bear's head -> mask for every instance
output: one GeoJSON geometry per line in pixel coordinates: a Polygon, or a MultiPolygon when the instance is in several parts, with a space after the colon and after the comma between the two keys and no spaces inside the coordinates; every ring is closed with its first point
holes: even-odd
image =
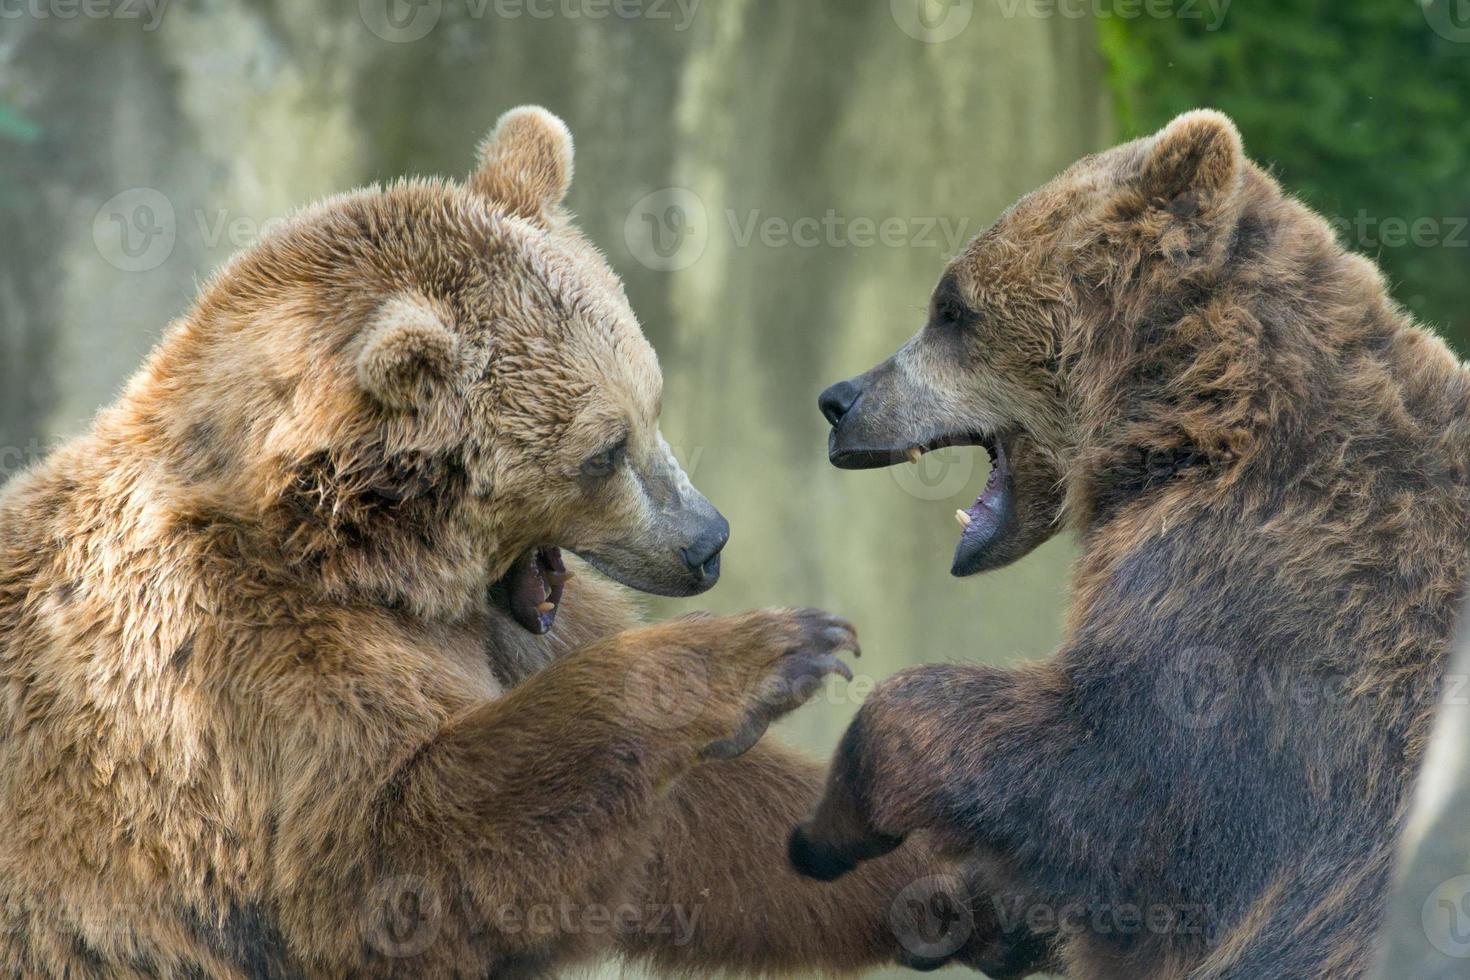
{"type": "Polygon", "coordinates": [[[982,445],[992,455],[992,473],[981,497],[957,517],[964,528],[953,559],[953,574],[965,575],[1011,563],[1044,541],[1069,519],[1084,527],[1108,506],[1107,495],[1184,468],[1226,464],[1243,451],[1261,391],[1254,373],[1260,330],[1232,299],[1235,284],[1272,278],[1264,242],[1286,226],[1312,260],[1341,255],[1327,224],[1283,196],[1268,176],[1245,159],[1235,125],[1215,111],[1186,112],[1156,134],[1082,160],[1008,210],[948,265],[932,295],[926,324],[897,353],[870,371],[823,391],[819,405],[831,425],[829,457],[840,468],[888,466],[944,445],[982,445]]]}
{"type": "Polygon", "coordinates": [[[331,592],[441,615],[461,612],[487,591],[532,633],[550,630],[566,576],[559,549],[568,549],[624,585],[662,595],[693,595],[714,585],[729,525],[687,479],[658,430],[662,382],[657,360],[607,262],[572,225],[562,203],[572,177],[572,140],[563,122],[540,108],[522,108],[504,115],[483,145],[468,181],[412,180],[332,198],[301,213],[225,266],[134,385],[130,401],[167,436],[177,493],[217,527],[223,514],[252,529],[256,550],[276,549],[288,570],[319,576],[331,592]]]}

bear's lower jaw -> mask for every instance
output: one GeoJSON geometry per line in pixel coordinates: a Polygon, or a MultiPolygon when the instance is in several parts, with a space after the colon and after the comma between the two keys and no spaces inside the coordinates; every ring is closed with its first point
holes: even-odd
{"type": "Polygon", "coordinates": [[[1017,518],[1014,476],[1003,439],[993,439],[984,444],[991,457],[992,468],[984,488],[972,507],[958,512],[956,516],[963,529],[954,554],[951,571],[957,577],[967,576],[1006,563],[1000,547],[1017,529],[1017,518]]]}
{"type": "Polygon", "coordinates": [[[566,581],[572,577],[565,566],[558,548],[545,546],[531,549],[516,562],[501,580],[492,585],[490,591],[491,600],[527,631],[539,635],[549,632],[554,624],[566,581]]]}

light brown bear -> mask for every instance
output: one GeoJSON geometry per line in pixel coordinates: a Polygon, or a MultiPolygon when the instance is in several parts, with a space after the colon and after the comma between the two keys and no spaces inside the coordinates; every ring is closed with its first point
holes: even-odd
{"type": "Polygon", "coordinates": [[[688,482],[658,432],[661,374],[615,276],[560,208],[573,171],[570,135],[553,115],[525,108],[502,119],[467,183],[418,179],[338,197],[311,208],[226,265],[93,427],[7,487],[0,508],[0,966],[7,975],[91,977],[537,976],[609,951],[686,971],[847,970],[905,957],[906,904],[893,899],[930,869],[921,849],[898,854],[834,891],[794,875],[783,861],[785,832],[820,792],[819,771],[777,748],[751,747],[771,719],[797,705],[857,642],[849,626],[821,612],[778,610],[639,628],[618,590],[589,571],[569,582],[562,546],[626,585],[666,595],[695,594],[715,583],[727,526],[688,482]]]}

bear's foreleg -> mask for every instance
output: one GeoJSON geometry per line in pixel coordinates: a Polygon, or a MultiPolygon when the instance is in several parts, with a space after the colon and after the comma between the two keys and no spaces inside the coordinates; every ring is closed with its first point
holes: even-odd
{"type": "Polygon", "coordinates": [[[432,909],[435,939],[391,962],[402,942],[393,939],[379,965],[448,974],[475,972],[476,963],[434,964],[435,955],[472,955],[498,970],[538,971],[577,953],[594,951],[625,925],[618,893],[647,858],[663,795],[686,771],[748,750],[772,719],[806,700],[826,673],[846,671],[835,654],[857,646],[850,626],[820,612],[779,610],[726,618],[698,617],[627,632],[567,655],[500,698],[468,711],[404,760],[367,805],[363,862],[371,872],[369,882],[409,882],[415,910],[432,909]]]}
{"type": "Polygon", "coordinates": [[[969,936],[969,923],[945,919],[945,905],[965,902],[965,884],[954,872],[944,872],[920,839],[830,885],[797,875],[785,857],[790,829],[809,809],[821,793],[821,769],[780,746],[762,745],[736,760],[695,769],[675,783],[661,812],[652,859],[628,899],[649,915],[623,938],[624,951],[681,974],[729,971],[765,974],[799,970],[846,971],[897,961],[920,967],[936,966],[962,950],[969,936]]]}
{"type": "MultiPolygon", "coordinates": [[[[1057,765],[1077,745],[1064,718],[1068,685],[1052,666],[1043,664],[1012,671],[985,667],[936,665],[908,669],[883,682],[865,704],[839,744],[821,802],[791,836],[790,857],[799,872],[823,880],[839,879],[868,861],[890,852],[915,831],[928,831],[941,850],[992,856],[1004,867],[1011,855],[1041,853],[1048,845],[1047,813],[1053,793],[1066,791],[1064,773],[1057,765]]],[[[1014,885],[1007,874],[997,881],[978,880],[972,897],[976,925],[988,933],[989,946],[978,959],[993,976],[1023,976],[1053,965],[1054,942],[1029,930],[1015,908],[1025,909],[1037,898],[1026,891],[1007,896],[989,889],[1014,885]]]]}

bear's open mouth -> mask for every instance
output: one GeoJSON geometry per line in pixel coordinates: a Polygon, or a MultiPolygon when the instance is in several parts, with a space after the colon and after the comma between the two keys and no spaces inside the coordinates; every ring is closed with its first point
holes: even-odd
{"type": "Polygon", "coordinates": [[[925,453],[952,446],[980,446],[986,450],[991,460],[991,470],[984,488],[971,507],[955,512],[963,530],[953,556],[952,573],[958,576],[966,576],[1004,562],[1001,557],[1015,548],[1014,538],[1019,528],[1012,453],[1018,433],[1014,429],[999,435],[970,431],[945,434],[905,449],[852,450],[832,454],[832,462],[841,468],[858,469],[888,466],[904,461],[917,464],[925,453]]]}
{"type": "Polygon", "coordinates": [[[490,588],[491,599],[508,613],[515,621],[529,632],[539,635],[549,632],[554,623],[566,583],[574,575],[566,569],[559,548],[543,546],[531,549],[515,563],[505,576],[490,588]]]}
{"type": "Polygon", "coordinates": [[[957,575],[964,575],[980,569],[987,551],[1014,530],[1016,519],[1014,479],[1004,440],[999,438],[985,438],[979,442],[991,456],[991,470],[983,490],[971,507],[956,512],[956,518],[962,527],[962,533],[954,554],[952,570],[957,575]]]}

